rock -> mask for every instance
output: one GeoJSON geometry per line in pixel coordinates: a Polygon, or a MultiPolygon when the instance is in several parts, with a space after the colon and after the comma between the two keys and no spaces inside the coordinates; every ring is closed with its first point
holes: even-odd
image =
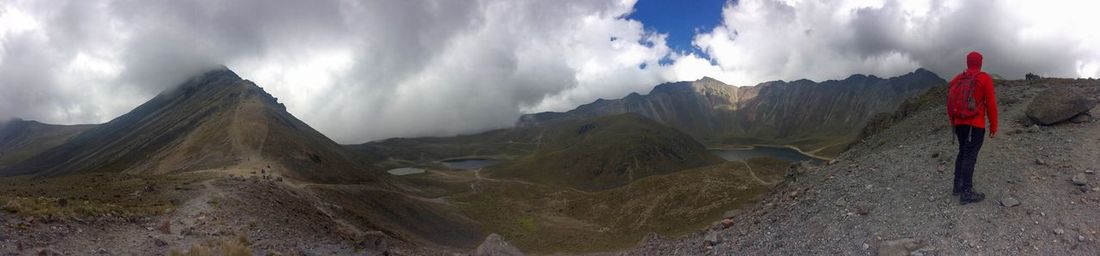
{"type": "Polygon", "coordinates": [[[1087,174],[1093,174],[1096,172],[1090,169],[1087,170],[1085,170],[1084,173],[1087,174]]]}
{"type": "Polygon", "coordinates": [[[1044,160],[1036,158],[1035,161],[1036,164],[1039,165],[1047,165],[1047,164],[1044,160]]]}
{"type": "Polygon", "coordinates": [[[109,254],[109,253],[106,249],[102,248],[100,248],[96,250],[96,253],[99,254],[109,254]]]}
{"type": "Polygon", "coordinates": [[[904,238],[902,239],[887,241],[881,243],[878,249],[878,255],[889,256],[897,255],[898,256],[905,256],[910,255],[910,253],[918,249],[920,245],[920,241],[915,239],[909,238],[904,238]]]}
{"type": "Polygon", "coordinates": [[[1090,114],[1086,113],[1082,113],[1070,119],[1070,122],[1075,123],[1085,123],[1090,122],[1092,118],[1090,114]]]}
{"type": "Polygon", "coordinates": [[[171,234],[171,225],[169,220],[165,220],[158,226],[157,230],[164,234],[171,234]]]}
{"type": "Polygon", "coordinates": [[[1080,235],[1079,236],[1078,234],[1077,239],[1079,242],[1083,242],[1087,239],[1084,236],[1080,235]]]}
{"type": "Polygon", "coordinates": [[[165,241],[159,238],[154,238],[154,244],[159,247],[163,247],[168,245],[169,244],[165,241]]]}
{"type": "Polygon", "coordinates": [[[62,208],[67,207],[69,204],[68,200],[64,198],[62,198],[58,200],[58,206],[62,208]]]}
{"type": "Polygon", "coordinates": [[[1016,199],[1012,197],[1006,197],[1002,199],[1001,198],[1000,202],[1002,206],[1007,207],[1012,207],[1020,205],[1020,202],[1016,199]]]}
{"type": "Polygon", "coordinates": [[[1029,118],[1037,123],[1045,125],[1050,125],[1068,120],[1080,114],[1088,111],[1097,104],[1093,101],[1085,97],[1086,94],[1080,88],[1065,86],[1056,86],[1045,90],[1039,93],[1029,104],[1025,113],[1029,118]]]}
{"type": "Polygon", "coordinates": [[[729,218],[726,218],[721,221],[722,228],[725,229],[731,227],[734,223],[733,219],[729,218]]]}
{"type": "Polygon", "coordinates": [[[1087,185],[1088,181],[1086,175],[1083,173],[1079,173],[1081,174],[1074,175],[1071,179],[1074,185],[1081,186],[1087,185]]]}
{"type": "Polygon", "coordinates": [[[474,254],[476,256],[513,256],[524,255],[520,250],[504,240],[503,237],[494,233],[488,236],[482,244],[478,246],[474,254]]]}
{"type": "Polygon", "coordinates": [[[716,231],[710,230],[712,231],[708,231],[704,238],[704,241],[705,245],[710,246],[714,246],[718,244],[720,242],[716,231]]]}
{"type": "Polygon", "coordinates": [[[1034,125],[1029,126],[1027,130],[1028,133],[1036,133],[1041,131],[1041,129],[1038,125],[1032,124],[1034,125]]]}
{"type": "Polygon", "coordinates": [[[59,251],[56,250],[51,248],[44,248],[40,250],[34,255],[41,256],[58,256],[65,255],[59,251]]]}
{"type": "Polygon", "coordinates": [[[1065,233],[1064,229],[1058,228],[1053,230],[1054,234],[1059,235],[1063,235],[1065,233]]]}

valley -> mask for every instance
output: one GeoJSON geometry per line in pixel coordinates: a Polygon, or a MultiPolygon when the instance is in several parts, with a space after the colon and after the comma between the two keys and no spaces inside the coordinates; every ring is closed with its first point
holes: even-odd
{"type": "Polygon", "coordinates": [[[658,85],[650,95],[629,95],[618,103],[601,100],[569,112],[535,114],[521,118],[516,127],[449,137],[396,138],[351,145],[337,144],[286,112],[284,106],[258,86],[223,68],[204,73],[105,124],[67,127],[5,128],[3,155],[24,155],[1,167],[2,225],[16,231],[0,247],[5,252],[56,250],[81,254],[92,248],[114,254],[159,254],[208,250],[244,250],[260,253],[385,253],[412,255],[470,252],[492,233],[528,254],[591,253],[631,250],[641,242],[680,237],[753,212],[808,168],[832,165],[845,149],[867,133],[863,123],[883,124],[882,114],[909,109],[908,95],[917,95],[943,81],[924,70],[889,79],[861,76],[818,84],[806,81],[768,83],[754,87],[735,87],[708,80],[658,85]],[[804,111],[770,103],[805,94],[828,99],[810,106],[833,111],[798,114],[814,125],[770,121],[804,111]],[[851,90],[880,91],[886,96],[860,98],[834,92],[851,90]],[[820,95],[813,88],[849,88],[820,95]],[[635,111],[634,105],[650,107],[647,111],[635,111]]]}

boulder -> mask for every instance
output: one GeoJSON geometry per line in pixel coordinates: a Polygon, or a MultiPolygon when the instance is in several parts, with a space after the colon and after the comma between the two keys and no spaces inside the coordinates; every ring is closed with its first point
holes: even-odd
{"type": "Polygon", "coordinates": [[[482,244],[478,246],[474,254],[476,256],[517,256],[524,255],[520,250],[504,240],[503,237],[494,233],[488,236],[482,244]]]}
{"type": "Polygon", "coordinates": [[[717,232],[712,230],[708,231],[704,238],[705,245],[709,246],[713,246],[717,245],[720,241],[719,241],[717,232]]]}
{"type": "Polygon", "coordinates": [[[1091,115],[1088,113],[1082,113],[1070,119],[1070,122],[1075,123],[1087,123],[1091,121],[1092,119],[1091,115]]]}
{"type": "Polygon", "coordinates": [[[1012,197],[1006,197],[1002,199],[1001,198],[1000,202],[1002,206],[1007,207],[1012,207],[1020,205],[1020,202],[1016,199],[1012,197]]]}
{"type": "Polygon", "coordinates": [[[1080,114],[1087,112],[1097,104],[1092,100],[1085,97],[1085,93],[1080,89],[1075,87],[1057,86],[1045,90],[1041,92],[1031,101],[1026,110],[1026,115],[1034,122],[1045,125],[1050,125],[1068,120],[1080,114]]]}
{"type": "Polygon", "coordinates": [[[903,256],[907,256],[911,253],[917,250],[920,246],[921,242],[918,240],[910,238],[904,238],[900,239],[882,242],[878,249],[878,255],[887,256],[894,255],[903,256]]]}
{"type": "Polygon", "coordinates": [[[1071,180],[1073,184],[1079,186],[1083,186],[1087,184],[1088,182],[1087,178],[1083,172],[1072,177],[1071,180]]]}

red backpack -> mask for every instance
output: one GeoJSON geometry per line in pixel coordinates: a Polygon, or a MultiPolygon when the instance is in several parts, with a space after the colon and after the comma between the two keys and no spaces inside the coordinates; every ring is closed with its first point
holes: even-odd
{"type": "Polygon", "coordinates": [[[968,119],[977,116],[979,112],[977,106],[978,105],[974,95],[976,90],[978,72],[963,72],[955,82],[949,85],[947,103],[948,114],[952,117],[958,119],[968,119]]]}

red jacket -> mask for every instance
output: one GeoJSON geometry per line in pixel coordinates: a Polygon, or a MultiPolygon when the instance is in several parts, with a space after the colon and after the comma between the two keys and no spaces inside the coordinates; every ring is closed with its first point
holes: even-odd
{"type": "Polygon", "coordinates": [[[967,57],[967,69],[952,79],[951,83],[955,83],[964,73],[977,73],[975,100],[982,103],[984,107],[979,107],[978,115],[974,117],[966,119],[956,119],[948,115],[952,125],[969,125],[980,128],[986,128],[985,122],[987,115],[990,124],[989,135],[995,135],[998,127],[998,113],[994,85],[991,77],[986,73],[981,71],[982,61],[982,54],[975,52],[971,52],[967,57]]]}

